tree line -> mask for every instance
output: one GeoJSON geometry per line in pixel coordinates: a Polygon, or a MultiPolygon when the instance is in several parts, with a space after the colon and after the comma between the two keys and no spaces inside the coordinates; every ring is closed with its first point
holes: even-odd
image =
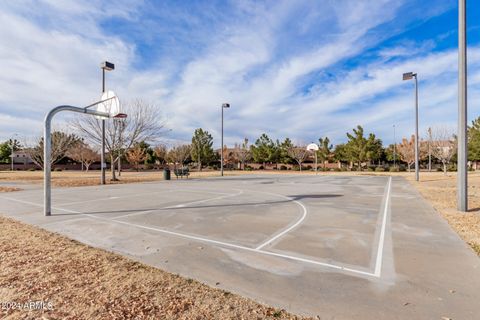
{"type": "MultiPolygon", "coordinates": [[[[165,144],[156,143],[164,131],[164,122],[156,107],[138,100],[127,106],[129,118],[122,120],[107,121],[106,133],[106,147],[113,180],[120,174],[122,160],[132,164],[138,171],[141,164],[149,166],[157,165],[164,166],[171,164],[175,167],[189,165],[194,165],[200,171],[207,166],[217,166],[222,152],[227,165],[236,164],[238,168],[246,170],[249,163],[256,163],[265,168],[268,163],[278,169],[288,165],[294,165],[301,171],[305,162],[313,159],[313,153],[306,150],[306,144],[298,141],[294,142],[288,137],[282,140],[273,139],[264,133],[251,144],[247,138],[231,147],[223,146],[220,151],[213,148],[213,136],[207,131],[201,128],[195,130],[189,143],[179,143],[168,148],[165,144]]],[[[338,163],[352,170],[363,170],[373,165],[394,171],[399,170],[398,166],[391,166],[393,162],[404,165],[408,171],[415,162],[414,137],[404,138],[398,143],[384,146],[381,140],[373,133],[366,133],[361,125],[346,133],[347,142],[333,146],[328,137],[320,137],[316,143],[320,149],[316,152],[322,169],[330,162],[338,163]]],[[[94,117],[76,117],[70,124],[79,135],[57,130],[52,133],[52,150],[51,165],[55,164],[67,157],[82,165],[82,169],[88,170],[93,163],[99,161],[99,153],[101,120],[94,117]]],[[[444,126],[429,129],[419,143],[419,155],[421,162],[429,160],[441,164],[444,172],[456,156],[456,136],[444,126]]],[[[39,137],[33,147],[23,148],[17,140],[9,140],[0,144],[0,162],[6,163],[10,161],[11,151],[24,150],[38,167],[43,167],[43,138],[39,137]]],[[[480,161],[480,116],[472,122],[468,129],[468,161],[480,161]]]]}

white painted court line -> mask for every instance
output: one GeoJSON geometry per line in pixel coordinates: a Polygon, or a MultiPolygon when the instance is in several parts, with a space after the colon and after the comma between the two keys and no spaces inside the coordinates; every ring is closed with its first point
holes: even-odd
{"type": "Polygon", "coordinates": [[[374,274],[377,278],[381,276],[381,271],[383,260],[383,253],[385,238],[386,226],[387,218],[390,202],[391,187],[392,181],[392,177],[389,177],[387,189],[386,198],[384,204],[382,223],[381,227],[376,259],[374,274]]]}
{"type": "Polygon", "coordinates": [[[159,228],[150,227],[146,226],[123,221],[109,219],[92,215],[86,215],[89,217],[95,218],[106,221],[113,222],[130,226],[139,228],[158,232],[183,238],[218,245],[225,247],[229,247],[260,254],[279,257],[291,260],[303,262],[343,271],[372,277],[377,277],[376,275],[369,272],[364,271],[351,268],[339,265],[331,264],[313,260],[278,253],[266,251],[225,242],[210,239],[167,230],[159,228]]]}
{"type": "Polygon", "coordinates": [[[301,217],[294,224],[267,240],[255,248],[255,250],[259,250],[269,244],[273,242],[298,226],[304,221],[307,215],[307,210],[303,203],[285,196],[281,196],[297,204],[303,209],[303,213],[301,217]]]}
{"type": "Polygon", "coordinates": [[[191,204],[202,203],[214,200],[227,198],[239,195],[243,193],[243,190],[239,190],[241,191],[235,194],[229,194],[217,197],[210,198],[191,202],[181,204],[173,206],[161,207],[161,208],[142,211],[127,214],[114,217],[111,219],[118,219],[128,217],[136,216],[150,213],[159,210],[169,209],[182,208],[186,207],[191,204]]]}
{"type": "MultiPolygon", "coordinates": [[[[158,232],[183,238],[208,243],[214,244],[225,247],[234,248],[259,254],[278,257],[325,267],[365,276],[378,277],[377,275],[368,272],[339,265],[331,264],[313,260],[282,254],[268,251],[260,250],[230,243],[210,239],[162,229],[140,225],[123,221],[115,220],[97,216],[93,214],[84,213],[72,210],[54,207],[51,207],[54,209],[71,213],[81,214],[87,217],[109,222],[117,223],[134,227],[158,232]]],[[[39,207],[43,207],[43,204],[20,200],[12,198],[0,196],[0,198],[27,204],[39,207]]]]}

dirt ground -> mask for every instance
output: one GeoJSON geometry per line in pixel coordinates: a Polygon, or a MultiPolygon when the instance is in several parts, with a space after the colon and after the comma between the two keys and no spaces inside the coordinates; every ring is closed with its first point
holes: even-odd
{"type": "Polygon", "coordinates": [[[59,235],[9,219],[0,217],[0,302],[2,306],[0,318],[5,319],[303,319],[281,310],[277,310],[231,293],[204,285],[194,280],[185,278],[132,261],[122,256],[84,245],[59,235]],[[27,302],[37,302],[37,306],[28,306],[27,302]]]}
{"type": "Polygon", "coordinates": [[[422,173],[419,182],[415,182],[413,175],[408,175],[407,179],[417,188],[424,198],[428,200],[441,215],[447,220],[450,225],[475,251],[480,256],[480,172],[473,173],[469,173],[468,180],[469,187],[468,192],[469,212],[465,213],[456,210],[456,173],[448,173],[446,176],[441,173],[436,172],[434,173],[422,173]]]}

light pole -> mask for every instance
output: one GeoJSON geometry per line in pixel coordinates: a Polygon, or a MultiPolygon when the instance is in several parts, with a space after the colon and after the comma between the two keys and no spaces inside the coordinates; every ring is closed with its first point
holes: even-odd
{"type": "Polygon", "coordinates": [[[466,31],[466,0],[459,0],[459,9],[458,44],[458,73],[458,135],[457,133],[458,141],[457,176],[457,210],[465,212],[468,210],[468,191],[467,168],[467,99],[467,64],[466,31]]]}
{"type": "Polygon", "coordinates": [[[14,161],[13,152],[14,154],[15,141],[14,137],[18,136],[18,134],[14,134],[11,139],[11,143],[10,148],[11,146],[11,171],[14,171],[14,161]]]}
{"type": "Polygon", "coordinates": [[[403,80],[411,80],[413,77],[415,80],[415,177],[416,181],[419,181],[419,152],[418,147],[419,149],[418,138],[418,86],[417,73],[409,72],[403,74],[403,80]]]}
{"type": "Polygon", "coordinates": [[[432,133],[431,128],[429,128],[428,131],[429,136],[428,145],[428,152],[429,162],[428,169],[430,173],[431,171],[431,149],[432,133]]]}
{"type": "Polygon", "coordinates": [[[224,109],[226,108],[230,108],[230,104],[228,103],[223,103],[221,109],[221,176],[225,175],[224,174],[224,168],[223,170],[224,164],[223,146],[224,142],[223,143],[224,138],[223,136],[224,134],[224,109]]]}
{"type": "MultiPolygon", "coordinates": [[[[101,183],[103,186],[106,182],[105,181],[105,148],[105,119],[102,119],[101,125],[102,129],[101,148],[101,183]]],[[[105,91],[105,71],[110,71],[114,70],[115,67],[113,63],[106,61],[105,61],[101,63],[102,75],[102,93],[106,92],[105,91]]]]}
{"type": "Polygon", "coordinates": [[[396,128],[394,124],[393,126],[394,142],[393,158],[394,164],[394,168],[396,168],[396,128]]]}

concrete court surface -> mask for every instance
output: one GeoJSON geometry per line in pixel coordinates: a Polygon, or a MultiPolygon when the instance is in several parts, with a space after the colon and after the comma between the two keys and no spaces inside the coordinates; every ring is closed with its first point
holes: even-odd
{"type": "Polygon", "coordinates": [[[244,176],[103,186],[53,189],[53,217],[43,217],[42,186],[31,186],[22,191],[0,195],[0,213],[59,233],[88,244],[116,252],[157,267],[302,315],[318,316],[325,319],[480,319],[480,260],[409,183],[400,177],[296,175],[251,175],[244,176]]]}

